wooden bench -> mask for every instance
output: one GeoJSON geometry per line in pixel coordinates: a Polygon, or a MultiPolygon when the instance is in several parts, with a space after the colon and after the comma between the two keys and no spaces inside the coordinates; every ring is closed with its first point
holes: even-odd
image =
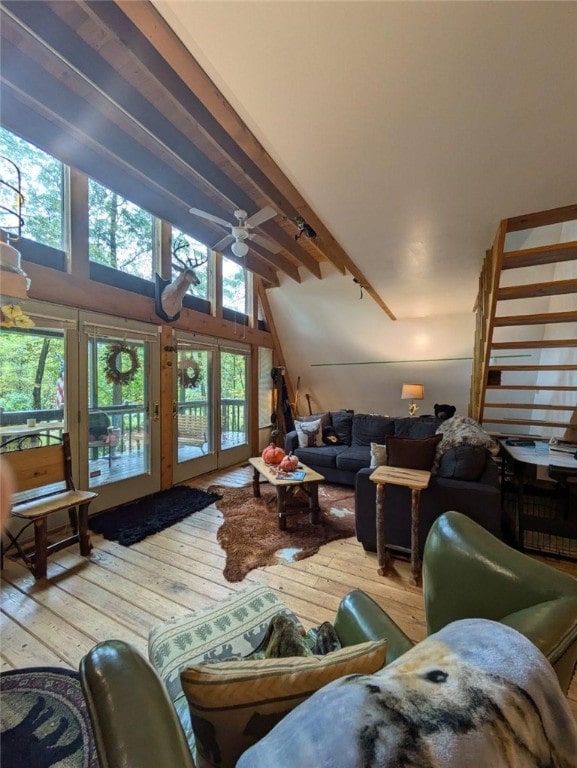
{"type": "Polygon", "coordinates": [[[205,447],[208,443],[207,436],[208,425],[206,416],[198,414],[178,414],[178,441],[188,445],[200,447],[203,454],[206,453],[205,447]]]}
{"type": "Polygon", "coordinates": [[[46,579],[48,554],[79,542],[81,555],[88,556],[92,549],[88,529],[88,507],[98,493],[76,490],[72,478],[70,442],[68,433],[64,433],[61,440],[56,444],[41,445],[37,447],[3,451],[1,460],[9,465],[14,475],[16,493],[11,512],[12,516],[25,520],[26,524],[15,537],[6,529],[5,534],[34,575],[35,579],[46,579]],[[73,534],[57,541],[49,543],[47,522],[49,515],[67,509],[73,534]],[[23,533],[30,525],[34,526],[34,551],[22,546],[19,541],[23,533]]]}

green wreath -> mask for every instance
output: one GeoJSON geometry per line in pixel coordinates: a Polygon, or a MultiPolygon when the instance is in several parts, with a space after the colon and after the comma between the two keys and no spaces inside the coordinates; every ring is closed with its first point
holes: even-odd
{"type": "Polygon", "coordinates": [[[107,383],[120,384],[127,384],[132,382],[140,366],[136,347],[127,345],[126,343],[114,343],[107,346],[107,351],[105,355],[105,375],[107,383]],[[120,370],[121,358],[122,353],[128,355],[130,362],[130,366],[125,370],[120,370]]]}
{"type": "Polygon", "coordinates": [[[183,359],[179,367],[177,375],[180,387],[185,388],[194,388],[199,380],[201,375],[201,370],[197,361],[193,357],[183,359]]]}

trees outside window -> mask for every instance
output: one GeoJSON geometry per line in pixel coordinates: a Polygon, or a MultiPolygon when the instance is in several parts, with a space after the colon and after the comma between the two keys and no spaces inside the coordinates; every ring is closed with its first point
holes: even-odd
{"type": "Polygon", "coordinates": [[[152,280],[154,276],[153,261],[153,219],[152,215],[109,189],[90,179],[89,184],[89,258],[93,261],[147,280],[152,280]]]}
{"type": "MultiPolygon", "coordinates": [[[[0,154],[8,158],[17,165],[21,173],[21,189],[23,197],[22,214],[24,221],[22,237],[65,252],[67,246],[64,236],[64,194],[64,165],[48,154],[0,126],[0,154]]],[[[13,170],[9,165],[0,163],[0,176],[13,185],[16,177],[13,170]]],[[[8,190],[9,199],[0,201],[3,206],[7,202],[9,207],[14,207],[15,195],[8,190]]]]}
{"type": "Polygon", "coordinates": [[[243,267],[224,257],[222,273],[223,274],[222,291],[223,307],[233,310],[240,313],[246,314],[247,308],[246,273],[243,267]]]}

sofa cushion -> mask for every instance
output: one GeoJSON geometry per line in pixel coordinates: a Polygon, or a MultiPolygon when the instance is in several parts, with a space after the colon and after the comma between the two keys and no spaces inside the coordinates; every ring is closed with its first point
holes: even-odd
{"type": "Polygon", "coordinates": [[[221,768],[233,768],[243,752],[265,735],[289,712],[320,688],[332,681],[350,674],[371,674],[381,669],[385,663],[387,643],[385,639],[352,645],[322,656],[232,660],[220,663],[195,665],[182,671],[181,676],[182,686],[188,701],[199,755],[199,766],[217,766],[221,768]]]}
{"type": "Polygon", "coordinates": [[[337,456],[348,448],[348,446],[324,446],[320,448],[313,447],[309,448],[297,448],[294,452],[297,457],[305,464],[311,467],[320,468],[322,474],[322,468],[329,467],[333,468],[337,466],[337,456]]]}
{"type": "Polygon", "coordinates": [[[408,438],[421,439],[433,436],[441,423],[439,419],[428,417],[415,418],[413,417],[407,417],[403,418],[396,418],[394,422],[394,436],[408,438]]]}
{"type": "Polygon", "coordinates": [[[387,436],[394,434],[394,419],[384,416],[373,414],[355,414],[353,418],[351,446],[366,446],[370,448],[371,442],[384,444],[387,436]]]}
{"type": "Polygon", "coordinates": [[[323,445],[322,438],[322,433],[321,420],[318,419],[313,421],[303,421],[295,420],[294,424],[297,432],[299,447],[304,448],[317,446],[319,447],[323,445]]]}
{"type": "Polygon", "coordinates": [[[359,470],[370,465],[370,446],[361,446],[353,445],[345,447],[343,451],[339,453],[336,459],[336,465],[339,470],[344,470],[355,473],[359,470]]]}
{"type": "Polygon", "coordinates": [[[477,481],[483,474],[488,456],[487,449],[473,446],[462,445],[450,449],[441,455],[437,473],[439,477],[449,478],[470,481],[477,481]]]}
{"type": "Polygon", "coordinates": [[[433,465],[437,446],[441,439],[440,434],[435,436],[420,440],[390,436],[386,438],[387,460],[388,465],[391,466],[430,471],[433,465]]]}
{"type": "Polygon", "coordinates": [[[353,417],[353,411],[342,410],[341,411],[331,412],[331,423],[336,433],[343,445],[350,445],[351,441],[353,417]]]}

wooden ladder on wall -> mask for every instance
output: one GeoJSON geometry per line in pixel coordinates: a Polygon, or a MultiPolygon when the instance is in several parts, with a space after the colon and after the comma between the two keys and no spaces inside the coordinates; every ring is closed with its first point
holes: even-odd
{"type": "Polygon", "coordinates": [[[487,251],[482,270],[476,306],[476,333],[471,387],[470,414],[494,434],[556,437],[564,440],[577,441],[577,240],[574,235],[577,224],[577,204],[548,211],[502,220],[491,249],[487,251]],[[546,243],[548,239],[557,241],[530,247],[517,248],[518,244],[546,243]],[[572,238],[567,242],[567,232],[572,232],[572,238]]]}

